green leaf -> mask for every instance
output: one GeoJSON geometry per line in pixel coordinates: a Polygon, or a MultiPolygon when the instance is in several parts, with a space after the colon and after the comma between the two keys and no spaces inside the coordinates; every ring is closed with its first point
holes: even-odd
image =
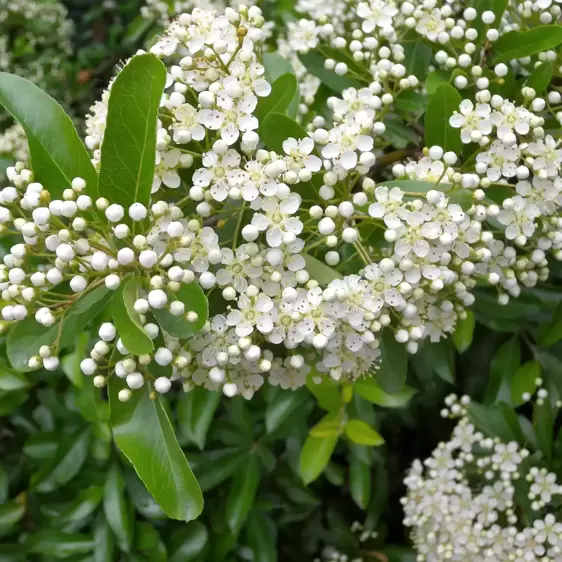
{"type": "Polygon", "coordinates": [[[241,465],[245,462],[246,458],[242,450],[229,448],[217,451],[211,451],[212,457],[208,461],[196,465],[195,470],[202,491],[205,492],[212,489],[231,476],[237,469],[241,465]]]}
{"type": "Polygon", "coordinates": [[[276,536],[276,527],[274,522],[266,514],[252,511],[249,516],[246,525],[247,542],[252,550],[254,562],[277,562],[276,536]]]}
{"type": "Polygon", "coordinates": [[[388,114],[383,118],[383,122],[386,128],[384,134],[385,137],[389,139],[396,149],[402,149],[411,145],[416,145],[420,143],[419,138],[415,131],[407,126],[400,116],[392,114],[388,114]]]}
{"type": "Polygon", "coordinates": [[[129,552],[132,543],[133,535],[133,513],[125,498],[124,481],[119,465],[115,462],[110,465],[105,482],[103,501],[103,507],[106,520],[116,540],[121,551],[129,552]]]}
{"type": "Polygon", "coordinates": [[[84,388],[84,377],[85,377],[80,368],[80,364],[86,355],[86,351],[89,340],[89,335],[86,333],[81,333],[77,335],[74,352],[63,357],[61,361],[62,370],[75,387],[84,388]]]}
{"type": "Polygon", "coordinates": [[[267,405],[265,415],[266,430],[269,435],[277,429],[295,412],[303,405],[307,398],[306,392],[299,390],[294,391],[280,390],[275,394],[273,399],[267,405]]]}
{"type": "Polygon", "coordinates": [[[472,402],[466,407],[471,421],[477,428],[488,436],[495,438],[496,437],[505,442],[514,441],[522,442],[524,438],[522,431],[514,411],[511,407],[504,403],[500,403],[487,406],[472,402]]]}
{"type": "Polygon", "coordinates": [[[348,88],[352,87],[357,89],[361,87],[361,83],[347,75],[337,75],[335,71],[326,69],[324,64],[326,60],[324,56],[314,51],[307,52],[309,53],[299,55],[299,59],[306,68],[312,75],[317,77],[322,83],[335,92],[339,93],[348,88]]]}
{"type": "Polygon", "coordinates": [[[342,279],[343,277],[339,272],[312,256],[305,254],[303,256],[305,260],[305,268],[311,278],[316,280],[320,285],[327,285],[332,281],[338,279],[342,279]]]}
{"type": "Polygon", "coordinates": [[[316,480],[327,464],[337,443],[338,437],[329,437],[321,438],[308,436],[301,451],[299,465],[299,469],[302,480],[307,485],[316,480]]]}
{"type": "Polygon", "coordinates": [[[61,197],[64,190],[69,188],[73,179],[79,176],[86,181],[90,195],[95,198],[97,187],[97,175],[86,149],[82,143],[70,119],[58,103],[29,81],[21,77],[5,73],[0,73],[0,103],[24,128],[28,141],[35,181],[42,183],[50,191],[52,198],[61,197]]]}
{"type": "Polygon", "coordinates": [[[109,381],[110,416],[114,439],[121,450],[132,464],[142,481],[166,514],[171,518],[186,521],[194,519],[201,513],[203,505],[201,490],[175,437],[173,428],[159,397],[151,400],[149,396],[149,389],[145,387],[134,392],[130,401],[121,403],[117,397],[118,391],[125,387],[125,382],[114,376],[109,381]]]}
{"type": "Polygon", "coordinates": [[[349,486],[351,495],[356,504],[363,510],[367,509],[371,495],[371,481],[370,466],[362,462],[352,455],[349,455],[349,486]]]}
{"type": "Polygon", "coordinates": [[[185,562],[201,560],[198,556],[200,555],[208,541],[208,533],[206,527],[198,521],[192,521],[186,527],[179,530],[170,537],[170,553],[169,562],[185,562]]]}
{"type": "Polygon", "coordinates": [[[155,349],[151,338],[147,335],[142,326],[139,314],[134,309],[134,305],[139,296],[139,291],[143,280],[139,277],[132,277],[123,281],[117,290],[112,303],[112,314],[114,323],[125,348],[130,352],[136,355],[150,354],[155,349]]]}
{"type": "Polygon", "coordinates": [[[337,437],[341,434],[345,424],[343,423],[340,415],[336,413],[330,413],[322,418],[322,420],[315,425],[309,430],[309,434],[314,437],[322,438],[325,437],[337,437]]]}
{"type": "Polygon", "coordinates": [[[460,137],[460,131],[452,127],[449,123],[449,119],[459,108],[462,98],[458,91],[452,86],[448,84],[441,84],[430,97],[426,111],[424,124],[425,130],[425,143],[428,148],[436,145],[440,146],[446,151],[452,151],[458,154],[462,151],[462,143],[460,137]]]}
{"type": "Polygon", "coordinates": [[[353,442],[360,445],[373,446],[379,446],[383,444],[384,440],[380,434],[377,431],[364,421],[357,419],[351,419],[345,426],[345,435],[353,442]]]}
{"type": "Polygon", "coordinates": [[[261,123],[266,115],[272,112],[282,113],[283,114],[287,113],[294,97],[298,90],[298,83],[296,77],[293,73],[286,73],[276,79],[272,86],[272,92],[266,97],[260,98],[254,113],[261,123]]]}
{"type": "Polygon", "coordinates": [[[321,408],[327,411],[332,412],[339,409],[343,403],[341,395],[335,382],[326,375],[321,375],[313,369],[307,377],[306,386],[309,391],[313,394],[321,408]],[[315,381],[320,378],[320,383],[315,381]]]}
{"type": "Polygon", "coordinates": [[[57,449],[57,453],[52,461],[46,464],[42,470],[31,477],[31,487],[39,492],[52,492],[58,488],[66,484],[78,474],[87,456],[91,435],[91,431],[90,427],[85,427],[71,434],[64,436],[61,440],[57,449]]]}
{"type": "Polygon", "coordinates": [[[381,355],[381,362],[380,367],[376,374],[376,380],[384,391],[391,394],[395,394],[403,391],[404,385],[406,380],[408,359],[406,349],[404,345],[397,342],[391,329],[385,329],[382,334],[380,345],[381,355]]]}
{"type": "Polygon", "coordinates": [[[451,73],[441,70],[436,70],[429,73],[425,81],[425,85],[427,90],[428,95],[433,95],[441,84],[445,83],[449,83],[451,79],[451,73]]]}
{"type": "Polygon", "coordinates": [[[432,49],[426,44],[421,36],[416,33],[409,33],[407,36],[407,40],[403,42],[404,52],[404,63],[408,75],[412,74],[421,80],[425,80],[432,56],[432,49]]]}
{"type": "Polygon", "coordinates": [[[515,336],[500,346],[494,357],[491,364],[490,375],[483,402],[490,403],[500,400],[509,401],[511,395],[510,386],[512,377],[519,367],[521,354],[519,342],[516,336],[515,336]]]}
{"type": "Polygon", "coordinates": [[[15,327],[10,330],[7,340],[7,356],[13,368],[19,371],[26,372],[30,370],[28,363],[30,358],[38,353],[39,349],[42,345],[51,345],[55,342],[60,330],[59,351],[74,343],[77,334],[83,331],[104,309],[112,295],[111,291],[104,286],[100,286],[77,299],[75,303],[66,311],[62,320],[63,324],[61,331],[58,323],[50,328],[46,328],[40,324],[32,317],[17,323],[15,327]]]}
{"type": "Polygon", "coordinates": [[[140,553],[145,557],[152,562],[167,562],[167,551],[158,531],[152,523],[142,521],[136,523],[134,547],[134,551],[140,553]]]}
{"type": "Polygon", "coordinates": [[[103,494],[103,490],[101,486],[89,486],[89,487],[81,491],[78,495],[60,515],[57,522],[62,525],[69,523],[81,522],[90,516],[95,510],[101,502],[103,494]]]}
{"type": "Polygon", "coordinates": [[[522,396],[525,392],[533,395],[536,389],[536,379],[541,377],[541,366],[538,360],[532,360],[522,365],[515,373],[511,382],[511,402],[514,406],[518,406],[524,403],[522,396]]]}
{"type": "Polygon", "coordinates": [[[541,25],[526,31],[512,31],[500,36],[498,40],[493,43],[493,63],[509,62],[514,59],[518,59],[526,57],[555,48],[562,43],[562,26],[556,25],[541,25]]]}
{"type": "Polygon", "coordinates": [[[542,405],[535,403],[533,414],[533,423],[539,447],[548,460],[552,458],[553,444],[553,426],[555,421],[550,403],[548,399],[545,399],[542,405]]]}
{"type": "Polygon", "coordinates": [[[0,358],[0,391],[10,392],[10,391],[26,389],[31,385],[24,375],[12,369],[0,358]]]}
{"type": "Polygon", "coordinates": [[[426,98],[417,92],[410,90],[405,90],[396,96],[395,103],[397,109],[419,114],[424,112],[426,105],[426,98]]]}
{"type": "MultiPolygon", "coordinates": [[[[265,53],[262,57],[262,63],[265,69],[265,78],[272,84],[280,77],[285,74],[291,74],[295,75],[295,71],[290,61],[286,59],[277,53],[265,53]]],[[[291,117],[296,118],[300,101],[300,91],[299,93],[298,82],[293,95],[287,108],[287,114],[291,117]]]]}
{"type": "Polygon", "coordinates": [[[190,442],[195,443],[200,450],[204,450],[207,433],[212,422],[216,410],[220,402],[221,397],[221,393],[217,391],[210,391],[202,387],[196,387],[191,390],[187,396],[181,398],[178,407],[178,422],[181,429],[190,442]]]}
{"type": "Polygon", "coordinates": [[[406,406],[416,392],[414,389],[408,386],[404,386],[400,392],[392,394],[386,393],[378,384],[374,378],[364,378],[356,381],[353,386],[354,390],[358,395],[376,405],[389,408],[402,408],[406,406]]]}
{"type": "Polygon", "coordinates": [[[209,307],[207,298],[202,289],[198,283],[193,282],[188,284],[182,284],[179,290],[174,295],[175,300],[181,301],[185,306],[185,313],[181,316],[173,316],[167,308],[159,309],[153,309],[152,311],[162,329],[171,335],[178,338],[186,338],[200,331],[207,321],[209,313],[209,307]],[[197,321],[193,323],[188,322],[184,315],[191,311],[197,313],[198,317],[197,321]]]}
{"type": "Polygon", "coordinates": [[[289,138],[294,138],[298,140],[308,137],[308,133],[301,126],[288,116],[276,112],[272,112],[267,114],[260,126],[259,131],[260,138],[262,139],[268,149],[276,152],[279,154],[284,154],[283,147],[283,142],[289,138]]]}
{"type": "Polygon", "coordinates": [[[260,479],[260,462],[257,456],[252,454],[248,458],[244,465],[240,467],[234,475],[233,481],[226,502],[225,511],[226,521],[230,530],[236,533],[241,529],[247,517],[254,502],[260,479]]]}
{"type": "Polygon", "coordinates": [[[103,514],[99,513],[95,522],[93,532],[95,546],[94,547],[94,562],[106,562],[115,559],[115,549],[113,537],[109,526],[105,520],[103,514]]]}
{"type": "Polygon", "coordinates": [[[524,85],[527,87],[533,88],[539,97],[548,87],[551,82],[553,74],[553,68],[551,62],[542,62],[537,66],[536,66],[524,85]]]}
{"type": "Polygon", "coordinates": [[[26,543],[28,551],[33,554],[40,554],[46,556],[51,556],[57,558],[68,558],[74,556],[91,552],[94,548],[94,539],[89,535],[78,533],[67,533],[53,529],[43,529],[34,534],[30,535],[26,543]]]}
{"type": "MultiPolygon", "coordinates": [[[[127,210],[132,203],[138,202],[148,207],[150,203],[150,197],[154,174],[156,147],[156,130],[158,110],[166,79],[166,70],[164,64],[155,56],[150,54],[134,55],[117,76],[111,88],[108,106],[107,123],[102,145],[99,181],[99,195],[107,198],[113,203],[120,204],[127,210]]],[[[125,221],[131,222],[127,213],[125,221]]]]}
{"type": "Polygon", "coordinates": [[[14,500],[15,501],[5,502],[0,505],[0,536],[6,531],[7,531],[17,523],[18,523],[25,513],[26,509],[24,504],[14,500]]]}
{"type": "Polygon", "coordinates": [[[9,483],[10,485],[8,474],[4,466],[0,463],[0,505],[7,499],[9,490],[9,483]]]}
{"type": "Polygon", "coordinates": [[[466,318],[457,320],[456,329],[452,336],[453,343],[458,352],[462,354],[469,348],[472,342],[475,326],[475,320],[473,312],[467,309],[466,314],[466,318]]]}
{"type": "Polygon", "coordinates": [[[550,347],[552,346],[562,339],[562,301],[555,309],[551,322],[539,325],[538,336],[538,344],[542,347],[550,347]]]}

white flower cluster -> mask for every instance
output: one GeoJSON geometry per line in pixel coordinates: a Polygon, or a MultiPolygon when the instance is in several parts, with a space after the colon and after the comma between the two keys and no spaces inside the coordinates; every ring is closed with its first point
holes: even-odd
{"type": "Polygon", "coordinates": [[[21,162],[29,162],[29,149],[27,139],[23,128],[18,122],[5,130],[0,136],[0,154],[4,156],[9,157],[21,162]]]}
{"type": "MultiPolygon", "coordinates": [[[[308,125],[308,137],[283,139],[276,151],[268,147],[257,116],[264,99],[272,93],[260,58],[265,42],[264,19],[259,7],[226,8],[223,14],[196,9],[179,17],[150,51],[163,59],[169,74],[160,107],[149,236],[133,237],[121,220],[126,210],[107,201],[90,202],[83,210],[78,203],[86,196],[67,189],[64,201],[48,204],[54,222],[38,223],[28,213],[50,202],[25,170],[12,171],[14,186],[5,189],[6,216],[27,239],[35,240],[38,231],[55,237],[48,251],[56,253],[54,281],[71,280],[80,292],[102,283],[113,289],[129,272],[150,270],[138,308],[148,336],[165,340],[165,364],[174,366],[171,378],[249,398],[265,381],[291,389],[304,385],[308,373],[353,380],[377,368],[381,330],[388,329],[413,354],[423,339],[436,341],[454,331],[457,320],[474,301],[473,289],[479,282],[497,286],[501,304],[548,277],[547,256],[562,258],[560,215],[560,152],[557,142],[544,131],[546,101],[527,88],[520,106],[487,90],[488,82],[478,81],[475,102],[465,99],[450,122],[476,150],[468,161],[438,146],[428,147],[417,161],[380,153],[388,146],[383,119],[393,108],[396,95],[420,87],[417,78],[407,72],[398,36],[409,5],[373,0],[349,6],[343,21],[328,22],[324,13],[317,35],[337,50],[347,46],[337,34],[347,29],[347,21],[359,20],[349,46],[365,86],[348,88],[327,100],[330,118],[316,116],[308,125]],[[169,307],[172,314],[188,314],[171,296],[181,283],[197,282],[212,297],[211,318],[196,336],[179,341],[164,333],[150,319],[151,308],[169,307]],[[431,182],[430,190],[409,191],[405,180],[431,182]],[[88,211],[91,206],[104,210],[109,223],[100,225],[88,211]],[[394,179],[377,184],[370,175],[387,172],[390,162],[394,179]],[[491,187],[508,190],[509,196],[495,204],[491,187]],[[90,265],[96,251],[106,255],[100,270],[90,265]],[[72,224],[59,224],[66,212],[72,224]]],[[[86,142],[98,164],[107,116],[108,90],[88,115],[86,142]]],[[[21,268],[20,248],[5,259],[7,291],[17,300],[31,273],[24,271],[10,278],[12,268],[21,268]]],[[[117,376],[142,373],[153,358],[130,356],[116,367],[117,376]]],[[[4,317],[10,323],[31,312],[32,304],[10,302],[4,317]]],[[[298,8],[320,14],[324,7],[302,0],[298,8]]],[[[333,61],[326,64],[342,76],[350,69],[333,61]]],[[[56,320],[48,309],[38,319],[47,325],[56,320]]],[[[556,90],[548,94],[548,103],[558,104],[561,95],[556,90]]],[[[294,50],[304,52],[314,45],[292,44],[294,50]]],[[[109,347],[101,341],[93,362],[109,347]]],[[[84,370],[93,373],[99,368],[88,361],[84,370]]]]}
{"type": "Polygon", "coordinates": [[[511,560],[518,561],[562,561],[562,523],[557,520],[557,507],[562,490],[555,474],[537,466],[530,456],[529,451],[515,442],[506,443],[487,437],[477,431],[467,415],[465,407],[469,402],[468,396],[459,400],[453,395],[446,399],[448,408],[444,414],[460,418],[450,441],[440,444],[430,457],[424,461],[415,461],[405,481],[408,492],[402,501],[405,513],[404,525],[412,528],[412,538],[420,562],[443,562],[451,560],[468,560],[479,562],[511,560]],[[530,515],[521,504],[528,500],[534,520],[525,521],[530,515]]]}

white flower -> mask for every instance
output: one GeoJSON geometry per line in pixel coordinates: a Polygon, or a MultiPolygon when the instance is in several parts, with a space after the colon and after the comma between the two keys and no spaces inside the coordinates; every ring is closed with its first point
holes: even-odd
{"type": "Polygon", "coordinates": [[[509,146],[500,141],[494,141],[488,151],[478,154],[476,161],[487,165],[486,174],[489,180],[496,183],[501,177],[510,178],[515,176],[517,172],[517,162],[520,156],[520,148],[516,145],[509,146]]]}
{"type": "Polygon", "coordinates": [[[240,171],[238,167],[241,161],[241,156],[235,149],[230,149],[220,156],[211,151],[204,153],[202,161],[204,168],[200,168],[195,171],[193,175],[193,185],[208,188],[213,198],[217,201],[223,201],[227,198],[230,188],[230,180],[235,172],[240,171]]]}
{"type": "Polygon", "coordinates": [[[452,127],[461,129],[461,139],[463,143],[469,143],[473,141],[472,134],[475,132],[484,135],[489,135],[492,130],[492,122],[490,118],[491,108],[489,104],[479,104],[475,107],[471,100],[463,100],[459,106],[460,113],[456,113],[450,117],[449,123],[452,127]]]}
{"type": "Polygon", "coordinates": [[[497,129],[498,138],[504,140],[507,134],[513,131],[521,135],[526,135],[530,129],[530,120],[534,115],[526,109],[522,107],[517,106],[513,103],[505,100],[500,109],[492,113],[490,118],[491,122],[497,129]]]}
{"type": "Polygon", "coordinates": [[[233,310],[228,314],[227,319],[228,325],[233,326],[237,335],[241,337],[250,335],[256,327],[261,332],[266,334],[272,332],[274,324],[273,322],[274,318],[270,313],[274,311],[272,299],[263,293],[254,298],[251,298],[245,295],[240,295],[238,299],[238,309],[233,310]]]}
{"type": "Polygon", "coordinates": [[[393,0],[370,0],[367,2],[360,2],[357,6],[357,15],[364,20],[362,23],[362,28],[365,33],[370,34],[378,27],[383,29],[392,27],[394,16],[399,12],[393,0]]]}
{"type": "Polygon", "coordinates": [[[175,189],[179,187],[181,183],[181,179],[177,171],[180,161],[181,153],[179,149],[174,148],[161,153],[159,150],[156,155],[156,160],[155,173],[152,188],[152,194],[159,190],[162,184],[163,184],[167,187],[175,189]]]}
{"type": "Polygon", "coordinates": [[[264,197],[261,201],[261,209],[264,213],[254,213],[251,223],[261,231],[266,231],[266,238],[269,245],[273,247],[279,247],[283,242],[283,237],[284,233],[290,233],[297,235],[301,233],[303,228],[303,224],[297,217],[292,217],[298,210],[300,206],[300,196],[294,192],[286,200],[280,200],[275,197],[264,197]]]}
{"type": "Polygon", "coordinates": [[[313,172],[317,172],[321,170],[322,162],[320,158],[311,154],[314,149],[314,141],[308,137],[300,140],[298,140],[291,138],[286,139],[283,143],[283,151],[291,158],[293,165],[297,165],[297,169],[304,167],[313,172]]]}
{"type": "Polygon", "coordinates": [[[173,127],[174,135],[173,137],[175,142],[179,144],[184,144],[190,142],[191,140],[202,141],[205,137],[205,130],[198,120],[198,112],[194,107],[186,103],[174,109],[173,114],[174,122],[173,127]]]}

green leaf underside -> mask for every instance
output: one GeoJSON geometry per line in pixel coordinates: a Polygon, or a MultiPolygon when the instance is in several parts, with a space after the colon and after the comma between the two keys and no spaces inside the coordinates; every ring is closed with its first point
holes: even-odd
{"type": "Polygon", "coordinates": [[[134,305],[139,296],[139,291],[141,284],[141,279],[137,277],[133,277],[122,282],[114,298],[112,306],[113,321],[125,348],[136,355],[150,354],[154,349],[153,342],[143,329],[139,315],[134,309],[134,305]]]}
{"type": "Polygon", "coordinates": [[[156,147],[156,129],[158,110],[166,79],[166,71],[162,62],[155,55],[146,54],[133,57],[118,75],[111,88],[108,106],[107,125],[101,149],[101,158],[99,182],[99,195],[127,209],[133,202],[139,202],[148,207],[149,203],[154,174],[156,147]]]}
{"type": "Polygon", "coordinates": [[[297,91],[298,85],[295,75],[291,73],[286,73],[277,78],[273,84],[271,93],[266,97],[260,99],[255,111],[255,115],[261,123],[267,114],[274,112],[285,114],[288,110],[297,91]]]}
{"type": "Polygon", "coordinates": [[[138,475],[167,516],[174,519],[189,521],[198,517],[203,507],[203,499],[200,488],[175,437],[174,430],[159,397],[151,401],[148,387],[134,392],[130,401],[121,403],[117,397],[118,391],[126,387],[124,381],[114,376],[109,381],[110,417],[114,438],[118,446],[134,467],[138,475]]]}
{"type": "MultiPolygon", "coordinates": [[[[59,332],[59,323],[49,328],[44,327],[36,321],[34,317],[30,317],[19,323],[10,331],[7,341],[7,356],[13,368],[25,372],[30,370],[28,363],[30,358],[38,353],[39,348],[43,345],[52,345],[55,341],[59,332]]],[[[102,312],[112,296],[112,292],[104,286],[100,286],[78,299],[65,314],[62,321],[63,325],[60,331],[59,350],[64,348],[74,343],[76,336],[102,312]]]]}
{"type": "Polygon", "coordinates": [[[173,316],[167,308],[160,309],[152,311],[161,327],[168,333],[173,336],[180,338],[186,338],[200,331],[206,323],[209,313],[209,308],[207,299],[202,289],[199,284],[194,282],[189,284],[182,284],[180,290],[174,294],[174,298],[184,303],[185,307],[185,313],[181,316],[173,316]],[[185,319],[185,314],[191,311],[196,312],[198,316],[198,320],[192,324],[185,319]]]}
{"type": "Polygon", "coordinates": [[[448,84],[441,84],[430,98],[428,104],[425,116],[425,142],[427,147],[431,147],[436,145],[440,146],[446,151],[453,151],[458,154],[462,151],[462,144],[459,130],[452,127],[449,123],[449,119],[455,111],[458,111],[462,99],[458,91],[452,86],[448,84]]]}
{"type": "Polygon", "coordinates": [[[70,119],[58,103],[32,83],[24,78],[6,73],[0,73],[0,103],[24,128],[28,141],[35,181],[42,183],[49,191],[53,197],[61,197],[64,190],[70,187],[72,180],[77,177],[83,178],[87,183],[89,195],[95,196],[97,188],[97,175],[86,149],[79,137],[70,119]]]}
{"type": "Polygon", "coordinates": [[[305,262],[305,268],[311,278],[317,280],[321,285],[325,285],[336,279],[342,279],[343,277],[339,272],[314,257],[307,254],[303,255],[305,262]]]}
{"type": "Polygon", "coordinates": [[[360,379],[356,381],[353,388],[356,393],[363,398],[379,406],[389,408],[401,408],[406,406],[414,395],[416,390],[406,385],[400,392],[393,394],[386,393],[378,384],[374,378],[369,379],[360,379]]]}

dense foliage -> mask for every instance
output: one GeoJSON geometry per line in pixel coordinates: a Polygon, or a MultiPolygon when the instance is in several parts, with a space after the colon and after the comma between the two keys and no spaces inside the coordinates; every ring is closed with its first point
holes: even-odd
{"type": "Polygon", "coordinates": [[[7,176],[0,191],[1,246],[0,473],[0,560],[338,561],[525,561],[562,559],[560,408],[562,403],[561,367],[562,151],[560,147],[562,12],[557,2],[502,0],[451,1],[343,0],[258,3],[254,6],[185,2],[7,2],[1,14],[0,103],[6,111],[0,141],[7,176]]]}

